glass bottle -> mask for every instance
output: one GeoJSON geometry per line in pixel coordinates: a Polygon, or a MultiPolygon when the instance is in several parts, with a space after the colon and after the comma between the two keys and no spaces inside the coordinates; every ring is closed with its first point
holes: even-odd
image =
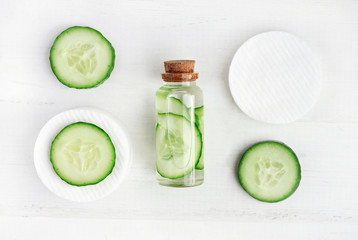
{"type": "Polygon", "coordinates": [[[195,84],[199,74],[194,72],[195,60],[177,60],[164,62],[165,71],[162,75],[164,85],[156,92],[156,111],[157,115],[156,136],[156,159],[157,179],[159,184],[167,186],[184,187],[196,186],[202,184],[204,180],[204,156],[203,152],[204,138],[204,126],[203,119],[204,115],[203,98],[202,90],[195,84]]]}

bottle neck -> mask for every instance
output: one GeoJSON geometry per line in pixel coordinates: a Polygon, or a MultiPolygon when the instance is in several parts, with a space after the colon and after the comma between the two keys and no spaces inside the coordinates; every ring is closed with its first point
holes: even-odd
{"type": "Polygon", "coordinates": [[[164,86],[171,86],[175,87],[182,86],[192,86],[196,85],[196,81],[191,81],[175,82],[170,82],[164,81],[164,86]]]}

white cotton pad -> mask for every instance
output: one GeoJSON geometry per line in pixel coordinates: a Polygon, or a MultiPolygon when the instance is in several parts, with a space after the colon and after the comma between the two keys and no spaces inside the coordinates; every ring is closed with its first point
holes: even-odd
{"type": "Polygon", "coordinates": [[[246,41],[237,51],[231,63],[229,75],[229,83],[232,95],[235,101],[242,111],[255,120],[271,123],[288,123],[299,119],[305,115],[313,106],[316,102],[320,93],[321,83],[321,72],[320,61],[304,41],[291,34],[284,32],[267,32],[255,36],[246,41]]]}
{"type": "Polygon", "coordinates": [[[117,121],[109,115],[99,110],[91,108],[79,108],[63,112],[57,115],[48,121],[41,130],[36,141],[34,152],[34,161],[36,170],[41,180],[48,189],[60,197],[77,202],[87,202],[96,200],[105,197],[116,189],[125,177],[129,169],[131,161],[131,148],[130,143],[124,130],[117,121]],[[50,150],[52,142],[58,133],[66,126],[76,122],[85,122],[94,124],[104,130],[110,137],[116,151],[116,158],[115,165],[111,173],[102,181],[94,185],[81,186],[81,187],[71,185],[62,180],[55,172],[50,160],[50,150]]]}

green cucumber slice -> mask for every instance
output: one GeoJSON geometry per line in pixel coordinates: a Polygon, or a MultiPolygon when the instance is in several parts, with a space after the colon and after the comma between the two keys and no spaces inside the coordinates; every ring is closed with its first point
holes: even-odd
{"type": "Polygon", "coordinates": [[[171,113],[159,113],[157,116],[156,139],[156,154],[157,158],[156,163],[157,171],[162,177],[172,179],[177,179],[185,176],[193,171],[200,158],[202,149],[201,134],[197,126],[186,119],[185,117],[171,113]]]}
{"type": "Polygon", "coordinates": [[[156,95],[156,107],[157,113],[172,113],[183,116],[189,120],[190,120],[190,112],[188,108],[178,99],[174,97],[168,97],[169,93],[170,92],[158,92],[156,95]]]}
{"type": "Polygon", "coordinates": [[[299,185],[301,177],[301,168],[297,157],[291,148],[281,143],[273,141],[267,141],[258,143],[249,148],[243,155],[239,164],[238,171],[239,179],[240,183],[246,192],[253,197],[258,200],[266,202],[276,202],[284,200],[292,194],[296,190],[299,185]]]}
{"type": "Polygon", "coordinates": [[[51,146],[50,155],[51,162],[56,173],[60,178],[69,184],[77,186],[83,186],[97,184],[107,177],[112,171],[114,167],[116,155],[114,146],[110,138],[106,132],[97,126],[93,124],[82,122],[78,122],[69,125],[60,131],[53,141],[51,146]]]}
{"type": "MultiPolygon", "coordinates": [[[[202,140],[202,144],[204,141],[203,142],[204,134],[204,106],[200,106],[202,107],[195,108],[195,121],[198,127],[201,134],[202,140]]],[[[204,169],[204,156],[202,153],[199,161],[196,166],[196,169],[204,169]]]]}
{"type": "Polygon", "coordinates": [[[110,42],[98,31],[89,27],[83,27],[75,26],[67,29],[58,36],[54,42],[50,52],[50,62],[53,73],[61,83],[71,88],[83,89],[88,88],[92,88],[104,82],[110,75],[114,67],[115,57],[115,52],[110,42]]]}

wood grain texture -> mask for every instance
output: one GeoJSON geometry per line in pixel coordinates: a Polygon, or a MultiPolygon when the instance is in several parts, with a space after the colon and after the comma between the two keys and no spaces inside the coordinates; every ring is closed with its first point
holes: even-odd
{"type": "Polygon", "coordinates": [[[3,0],[0,4],[0,26],[1,30],[0,49],[0,107],[1,111],[0,138],[0,239],[211,239],[343,239],[358,240],[358,107],[358,67],[358,1],[352,0],[245,0],[241,1],[221,0],[170,1],[164,0],[137,1],[131,0],[120,1],[106,0],[77,1],[61,0],[47,1],[3,0]],[[109,112],[121,120],[135,145],[132,169],[120,188],[107,198],[93,203],[79,204],[60,199],[47,190],[37,177],[33,162],[33,148],[39,130],[51,117],[65,110],[83,106],[97,107],[109,112]],[[230,94],[227,77],[230,63],[235,51],[244,41],[258,33],[272,30],[288,31],[304,39],[321,57],[324,74],[322,94],[314,109],[301,120],[287,125],[270,125],[254,121],[245,116],[235,104],[230,94]],[[198,82],[205,94],[205,151],[206,173],[204,185],[196,188],[180,189],[161,187],[155,182],[154,113],[154,93],[162,85],[160,73],[164,72],[163,61],[171,59],[195,59],[200,78],[198,82]],[[67,88],[58,82],[51,71],[48,59],[49,49],[56,36],[64,29],[74,25],[86,25],[98,29],[111,41],[116,51],[116,66],[110,78],[99,88],[81,91],[67,88]],[[283,141],[296,151],[302,166],[302,182],[296,193],[285,201],[275,204],[261,203],[248,196],[239,185],[236,174],[236,166],[243,151],[252,143],[269,139],[283,141]]]}

